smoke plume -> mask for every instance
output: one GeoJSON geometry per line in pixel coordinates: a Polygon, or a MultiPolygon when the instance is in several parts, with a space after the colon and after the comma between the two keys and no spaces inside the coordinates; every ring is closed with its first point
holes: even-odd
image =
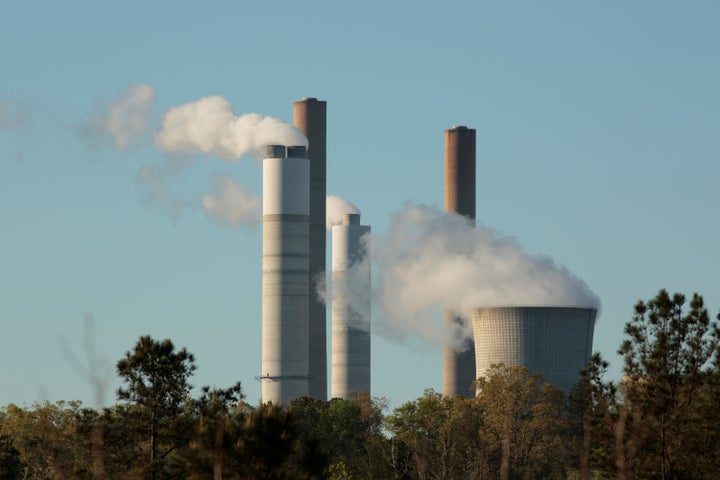
{"type": "Polygon", "coordinates": [[[162,124],[162,130],[155,135],[155,142],[158,147],[170,152],[200,152],[230,161],[235,161],[247,153],[259,154],[266,145],[275,144],[308,146],[307,140],[300,130],[282,120],[254,113],[250,113],[237,116],[228,100],[221,96],[210,96],[168,110],[164,116],[162,124]]]}
{"type": "MultiPolygon", "coordinates": [[[[467,320],[472,309],[483,306],[560,305],[599,308],[599,299],[582,280],[549,257],[528,254],[514,239],[501,236],[490,228],[482,227],[474,228],[470,221],[460,215],[442,212],[433,207],[410,205],[393,216],[388,236],[373,235],[371,252],[373,267],[377,274],[373,303],[377,307],[380,332],[399,339],[411,332],[432,340],[443,339],[443,311],[450,311],[467,320]]],[[[463,336],[471,337],[470,322],[466,321],[468,327],[463,336]]]]}
{"type": "Polygon", "coordinates": [[[220,223],[233,227],[244,225],[251,227],[257,226],[261,218],[261,200],[259,196],[233,181],[231,177],[224,177],[216,180],[216,193],[203,195],[200,201],[201,205],[210,218],[220,223]]]}
{"type": "Polygon", "coordinates": [[[360,210],[354,205],[348,201],[333,195],[326,196],[326,229],[331,230],[333,225],[338,225],[342,224],[344,214],[361,214],[360,210]]]}
{"type": "Polygon", "coordinates": [[[84,131],[92,138],[99,139],[109,136],[115,148],[122,150],[127,148],[144,140],[149,133],[149,121],[155,93],[152,87],[147,84],[138,84],[126,88],[112,101],[100,108],[98,112],[91,116],[84,127],[84,131]]]}

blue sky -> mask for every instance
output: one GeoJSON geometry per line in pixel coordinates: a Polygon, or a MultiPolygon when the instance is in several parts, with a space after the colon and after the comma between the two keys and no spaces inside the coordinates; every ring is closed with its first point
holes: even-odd
{"type": "MultiPolygon", "coordinates": [[[[621,361],[615,354],[635,301],[652,297],[659,289],[702,294],[714,315],[720,306],[716,269],[720,263],[717,182],[720,177],[720,62],[720,4],[701,0],[690,2],[397,2],[392,5],[371,1],[346,6],[336,2],[92,2],[18,2],[4,6],[0,26],[0,351],[0,404],[78,398],[92,404],[91,391],[63,353],[63,343],[83,358],[84,314],[95,316],[95,347],[109,370],[141,334],[170,339],[197,355],[196,385],[227,386],[241,380],[249,401],[258,401],[260,357],[260,228],[229,228],[208,219],[197,202],[219,176],[230,175],[260,193],[261,171],[250,158],[231,164],[207,157],[179,169],[179,161],[146,141],[119,152],[107,138],[89,135],[83,127],[129,86],[148,83],[155,92],[150,129],[157,130],[165,110],[212,94],[227,97],[238,113],[255,112],[292,121],[292,101],[311,95],[328,101],[328,192],[353,202],[376,233],[388,231],[391,215],[409,201],[443,207],[443,130],[455,124],[477,128],[477,222],[512,237],[531,254],[548,255],[583,279],[603,301],[593,346],[609,359],[618,378],[621,361]],[[166,173],[167,198],[177,199],[181,209],[143,201],[135,180],[141,168],[149,165],[166,173]]],[[[420,395],[425,387],[441,388],[441,347],[412,336],[400,343],[373,336],[373,394],[388,397],[394,406],[420,395]]],[[[111,374],[104,401],[112,402],[117,381],[111,374]]]]}

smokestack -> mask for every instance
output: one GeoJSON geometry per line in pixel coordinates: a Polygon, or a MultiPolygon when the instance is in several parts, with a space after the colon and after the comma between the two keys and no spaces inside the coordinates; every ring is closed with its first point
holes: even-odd
{"type": "Polygon", "coordinates": [[[472,313],[475,347],[477,354],[476,366],[478,375],[484,375],[491,364],[503,363],[508,366],[517,365],[525,367],[532,373],[539,373],[545,381],[562,390],[567,394],[580,379],[580,370],[590,364],[595,319],[597,312],[596,308],[520,306],[521,307],[497,307],[477,308],[472,313]]]}
{"type": "Polygon", "coordinates": [[[322,400],[327,400],[327,366],[326,307],[316,294],[317,279],[326,274],[326,110],[326,102],[313,98],[304,98],[293,103],[293,111],[294,125],[305,134],[309,142],[307,155],[310,165],[309,181],[310,185],[310,221],[309,233],[310,237],[309,266],[310,281],[308,286],[309,316],[309,397],[322,400]]]}
{"type": "Polygon", "coordinates": [[[371,374],[370,303],[370,270],[364,262],[367,252],[363,239],[371,230],[369,226],[360,226],[360,214],[344,214],[343,225],[333,225],[332,230],[332,368],[331,398],[346,398],[361,392],[370,394],[371,374]]]}
{"type": "MultiPolygon", "coordinates": [[[[474,225],[476,209],[476,152],[475,129],[469,129],[464,126],[456,126],[444,131],[445,153],[445,211],[457,213],[471,219],[474,225]]],[[[476,378],[474,345],[471,339],[467,339],[459,349],[450,345],[445,345],[443,359],[443,395],[448,396],[458,395],[467,397],[472,396],[472,385],[476,378]]],[[[457,316],[458,312],[447,311],[445,315],[446,338],[452,336],[452,332],[465,330],[465,321],[457,316]]]]}
{"type": "Polygon", "coordinates": [[[282,404],[294,399],[308,395],[309,353],[308,346],[309,250],[309,163],[304,146],[269,145],[267,149],[267,157],[263,161],[263,254],[262,295],[262,371],[259,378],[262,384],[261,398],[263,402],[282,404]]]}

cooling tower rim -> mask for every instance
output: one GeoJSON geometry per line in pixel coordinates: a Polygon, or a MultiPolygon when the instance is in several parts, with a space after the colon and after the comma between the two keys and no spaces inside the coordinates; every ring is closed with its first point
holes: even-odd
{"type": "Polygon", "coordinates": [[[557,305],[537,304],[521,304],[517,305],[505,304],[496,304],[494,305],[484,305],[480,307],[475,307],[471,309],[471,312],[475,312],[480,310],[501,309],[564,309],[571,310],[569,309],[584,310],[593,310],[597,313],[600,309],[599,307],[574,304],[557,305]]]}

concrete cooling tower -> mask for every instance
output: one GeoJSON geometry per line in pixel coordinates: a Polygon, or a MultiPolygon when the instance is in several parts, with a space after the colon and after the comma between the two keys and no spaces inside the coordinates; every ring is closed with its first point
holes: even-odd
{"type": "Polygon", "coordinates": [[[310,229],[309,272],[310,276],[309,289],[309,395],[314,399],[327,400],[327,367],[326,308],[324,302],[319,299],[316,293],[316,279],[326,273],[326,110],[326,102],[311,98],[304,98],[293,103],[293,111],[294,125],[303,132],[308,139],[309,145],[307,154],[310,165],[310,229]]]}
{"type": "Polygon", "coordinates": [[[333,225],[332,230],[332,287],[333,291],[332,312],[332,371],[331,394],[332,398],[349,398],[355,393],[363,392],[370,393],[371,373],[370,308],[370,268],[356,269],[367,254],[362,238],[370,232],[370,227],[360,225],[360,214],[345,214],[342,225],[333,225]]]}
{"type": "MultiPolygon", "coordinates": [[[[476,212],[476,131],[463,126],[456,126],[444,131],[445,151],[444,197],[446,212],[458,213],[474,221],[476,212]]],[[[468,397],[473,395],[472,385],[475,379],[475,356],[472,338],[458,340],[454,346],[446,345],[443,354],[443,394],[447,396],[458,395],[468,397]]],[[[453,332],[468,330],[464,320],[456,314],[465,312],[445,312],[445,328],[448,337],[454,337],[453,332]]]]}
{"type": "Polygon", "coordinates": [[[308,395],[309,358],[308,315],[309,283],[309,163],[304,146],[289,146],[272,145],[267,147],[267,157],[263,161],[262,322],[262,370],[259,378],[262,384],[261,395],[262,402],[285,403],[290,400],[308,395]]]}
{"type": "Polygon", "coordinates": [[[580,370],[588,365],[591,357],[594,326],[597,310],[593,308],[520,306],[522,307],[491,307],[474,309],[472,313],[475,347],[477,375],[482,377],[491,364],[519,365],[525,367],[532,373],[539,373],[545,381],[568,393],[580,378],[580,370]]]}

